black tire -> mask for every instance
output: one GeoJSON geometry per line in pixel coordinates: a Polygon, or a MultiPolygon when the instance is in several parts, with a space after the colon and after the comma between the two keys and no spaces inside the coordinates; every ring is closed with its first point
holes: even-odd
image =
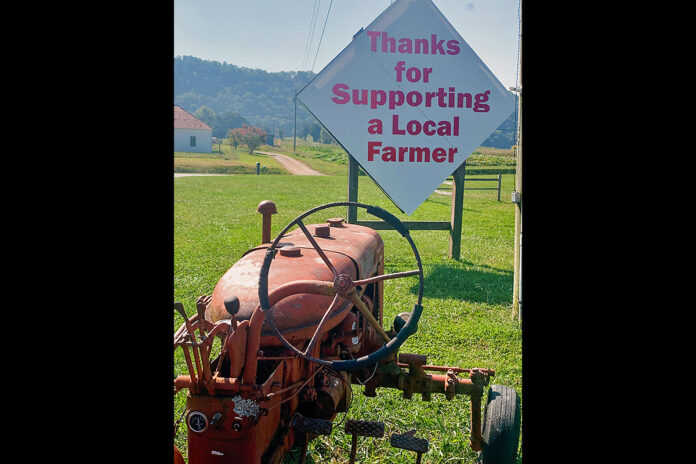
{"type": "Polygon", "coordinates": [[[482,464],[514,464],[516,459],[519,441],[521,421],[520,399],[516,391],[512,388],[501,385],[491,385],[488,391],[487,402],[484,410],[482,426],[482,449],[479,455],[478,462],[482,464]]]}

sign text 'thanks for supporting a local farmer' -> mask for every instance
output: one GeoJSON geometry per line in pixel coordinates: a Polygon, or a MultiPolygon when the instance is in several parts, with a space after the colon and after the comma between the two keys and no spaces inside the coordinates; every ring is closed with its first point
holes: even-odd
{"type": "Polygon", "coordinates": [[[298,94],[298,98],[380,186],[398,207],[409,214],[429,196],[514,110],[514,98],[502,85],[430,0],[397,0],[363,31],[298,94]]]}

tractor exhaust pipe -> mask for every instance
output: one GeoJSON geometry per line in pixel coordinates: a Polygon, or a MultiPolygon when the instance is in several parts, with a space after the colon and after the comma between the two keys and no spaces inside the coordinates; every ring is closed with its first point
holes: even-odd
{"type": "Polygon", "coordinates": [[[266,200],[258,204],[257,211],[262,214],[262,243],[271,243],[271,216],[277,213],[276,205],[272,201],[266,200]]]}

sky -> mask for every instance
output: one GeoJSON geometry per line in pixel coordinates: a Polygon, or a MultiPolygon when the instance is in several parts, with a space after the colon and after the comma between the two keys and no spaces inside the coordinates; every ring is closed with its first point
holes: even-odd
{"type": "MultiPolygon", "coordinates": [[[[367,26],[390,4],[391,0],[174,0],[174,56],[191,55],[202,59],[228,63],[241,67],[262,69],[270,72],[307,70],[318,73],[349,44],[356,32],[367,26]]],[[[506,88],[518,85],[519,0],[432,0],[468,44],[506,88]]]]}

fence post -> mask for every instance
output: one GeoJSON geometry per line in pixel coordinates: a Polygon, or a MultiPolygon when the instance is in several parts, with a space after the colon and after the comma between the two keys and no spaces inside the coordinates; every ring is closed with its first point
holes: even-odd
{"type": "Polygon", "coordinates": [[[498,174],[498,184],[497,197],[497,201],[500,202],[501,186],[501,174],[498,174]]]}
{"type": "MultiPolygon", "coordinates": [[[[357,161],[349,154],[348,188],[348,202],[358,202],[358,190],[359,168],[357,161]]],[[[347,211],[347,223],[352,224],[357,223],[357,208],[354,206],[348,206],[347,211]]]]}
{"type": "Polygon", "coordinates": [[[453,173],[452,193],[451,222],[449,246],[449,257],[453,259],[459,259],[460,255],[461,239],[464,189],[466,161],[464,161],[453,173]]]}

